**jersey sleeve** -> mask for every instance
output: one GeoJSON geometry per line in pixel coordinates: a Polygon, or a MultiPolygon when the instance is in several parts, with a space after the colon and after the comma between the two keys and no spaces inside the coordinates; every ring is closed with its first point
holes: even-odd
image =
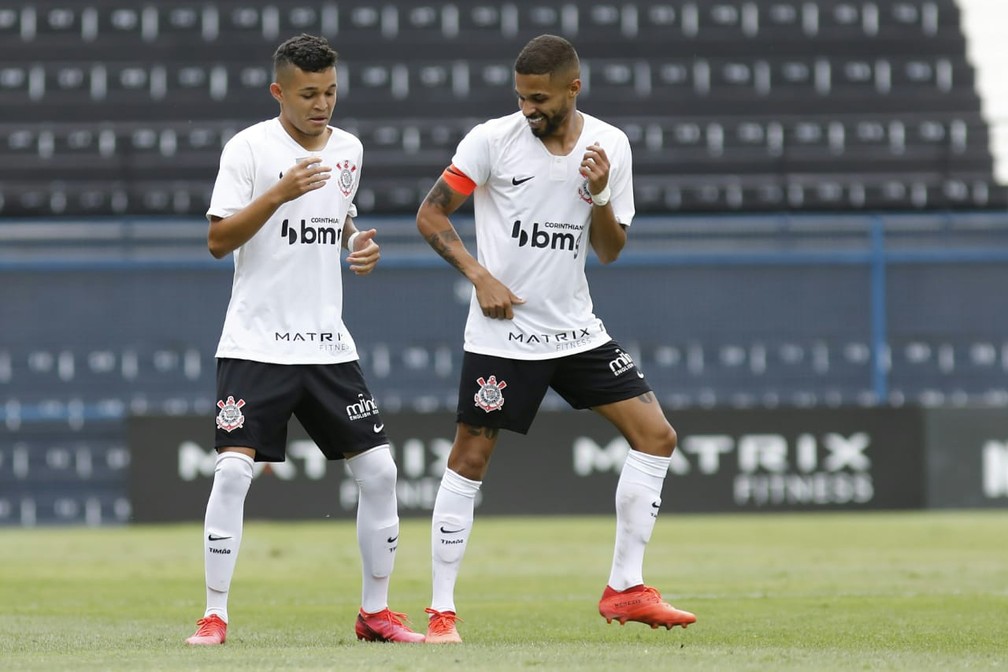
{"type": "Polygon", "coordinates": [[[251,202],[253,193],[253,159],[250,145],[245,139],[236,136],[226,144],[221,154],[219,169],[206,215],[208,219],[213,216],[223,218],[230,216],[241,210],[251,202]]]}
{"type": "Polygon", "coordinates": [[[468,132],[459,143],[451,164],[478,186],[487,182],[490,175],[490,162],[489,137],[485,123],[478,125],[468,132]]]}
{"type": "Polygon", "coordinates": [[[616,219],[621,225],[630,226],[635,213],[632,176],[632,155],[629,141],[625,134],[621,132],[616,135],[616,141],[611,150],[607,148],[611,164],[609,185],[612,193],[611,202],[616,219]]]}
{"type": "Polygon", "coordinates": [[[353,183],[348,198],[350,202],[349,208],[354,212],[352,216],[357,217],[356,205],[353,202],[359,189],[363,164],[363,145],[358,138],[354,138],[356,149],[356,168],[353,172],[353,183]]]}

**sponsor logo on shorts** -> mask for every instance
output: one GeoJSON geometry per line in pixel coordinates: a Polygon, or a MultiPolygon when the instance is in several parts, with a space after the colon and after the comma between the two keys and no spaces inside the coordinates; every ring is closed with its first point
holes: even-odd
{"type": "Polygon", "coordinates": [[[346,411],[348,418],[352,421],[370,417],[378,414],[378,407],[377,403],[373,397],[369,398],[362,393],[359,393],[357,402],[346,406],[346,411]]]}
{"type": "MultiPolygon", "coordinates": [[[[613,360],[609,362],[609,367],[614,376],[619,376],[632,369],[636,369],[636,366],[631,356],[627,353],[617,348],[618,356],[613,360]]],[[[638,369],[636,372],[639,377],[643,378],[643,374],[638,369]]]]}
{"type": "Polygon", "coordinates": [[[507,383],[502,380],[498,382],[495,375],[491,375],[487,380],[480,376],[476,381],[480,388],[474,396],[475,405],[489,413],[496,410],[500,410],[504,404],[504,399],[501,391],[507,387],[507,383]]]}
{"type": "Polygon", "coordinates": [[[233,396],[228,396],[226,400],[218,400],[217,405],[220,410],[216,418],[217,427],[229,432],[242,427],[245,419],[241,409],[245,406],[246,402],[240,398],[237,402],[233,396]]]}

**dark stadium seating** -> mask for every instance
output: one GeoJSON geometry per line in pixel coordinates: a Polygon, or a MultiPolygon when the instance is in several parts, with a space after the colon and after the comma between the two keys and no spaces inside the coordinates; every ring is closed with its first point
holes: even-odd
{"type": "Polygon", "coordinates": [[[638,208],[642,212],[847,209],[851,210],[1004,207],[1006,190],[993,179],[988,139],[954,0],[819,1],[778,0],[563,2],[382,4],[364,2],[280,3],[226,0],[139,5],[123,0],[87,0],[79,3],[15,2],[0,11],[0,149],[1,215],[203,214],[206,194],[192,183],[212,181],[221,144],[238,128],[276,113],[268,92],[271,51],[283,38],[301,31],[327,35],[340,52],[340,96],[334,121],[360,134],[368,153],[361,212],[410,213],[450,156],[459,137],[477,121],[514,110],[511,69],[517,48],[531,36],[548,31],[571,37],[582,55],[584,88],[580,107],[627,129],[635,148],[638,208]]]}
{"type": "MultiPolygon", "coordinates": [[[[721,342],[701,341],[650,343],[625,342],[626,347],[668,406],[718,405],[738,407],[780,405],[872,405],[879,402],[873,391],[871,349],[868,343],[852,340],[774,338],[756,339],[751,337],[721,342]]],[[[85,404],[117,416],[127,411],[175,414],[213,412],[213,358],[193,347],[143,352],[127,349],[83,349],[76,352],[68,346],[60,350],[0,351],[0,380],[17,381],[17,395],[2,399],[7,408],[47,409],[54,419],[66,419],[85,404]],[[11,368],[4,374],[4,361],[11,368]]],[[[942,341],[900,340],[889,347],[886,367],[891,397],[886,402],[931,405],[941,404],[957,395],[972,403],[1008,404],[1008,387],[1004,382],[1005,343],[992,339],[949,339],[942,341]]],[[[451,342],[425,343],[370,342],[361,347],[361,363],[374,391],[382,399],[383,409],[428,411],[454,408],[460,362],[458,350],[451,342]]]]}

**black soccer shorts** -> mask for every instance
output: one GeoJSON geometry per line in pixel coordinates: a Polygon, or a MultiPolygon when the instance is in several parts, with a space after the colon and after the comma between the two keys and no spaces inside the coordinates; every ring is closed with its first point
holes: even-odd
{"type": "Polygon", "coordinates": [[[652,390],[629,354],[624,351],[614,339],[592,350],[556,358],[541,360],[521,360],[464,352],[457,412],[457,421],[476,427],[505,429],[524,434],[528,432],[548,389],[552,388],[575,409],[585,409],[634,398],[652,390]]]}
{"type": "Polygon", "coordinates": [[[217,383],[216,448],[245,447],[255,449],[255,461],[282,462],[286,455],[288,424],[292,415],[296,417],[329,460],[343,459],[347,453],[355,453],[388,443],[377,404],[366,384],[360,367],[357,361],[338,364],[284,365],[233,359],[219,359],[217,363],[217,383]]]}

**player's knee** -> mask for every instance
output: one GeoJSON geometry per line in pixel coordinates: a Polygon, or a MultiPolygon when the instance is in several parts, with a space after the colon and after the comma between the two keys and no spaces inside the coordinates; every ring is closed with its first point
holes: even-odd
{"type": "Polygon", "coordinates": [[[236,453],[223,453],[218,456],[215,471],[215,488],[223,495],[233,497],[244,497],[250,486],[253,474],[253,463],[252,459],[244,455],[236,453]]]}
{"type": "Polygon", "coordinates": [[[677,434],[673,427],[666,421],[662,426],[656,428],[654,432],[649,434],[646,439],[647,447],[641,446],[642,452],[663,457],[667,457],[672,455],[677,445],[677,434]]]}
{"type": "MultiPolygon", "coordinates": [[[[367,456],[368,460],[365,478],[361,478],[358,474],[354,474],[355,479],[362,490],[376,493],[395,492],[397,477],[397,467],[388,447],[373,449],[376,452],[363,454],[359,457],[367,456]]],[[[351,462],[351,472],[354,472],[354,464],[351,462]]]]}
{"type": "Polygon", "coordinates": [[[667,451],[668,456],[672,454],[677,446],[678,438],[676,431],[670,424],[666,423],[666,430],[663,443],[667,451]]]}
{"type": "Polygon", "coordinates": [[[474,450],[454,450],[449,457],[447,465],[450,470],[463,477],[470,480],[479,481],[483,479],[489,463],[489,456],[474,450]]]}

